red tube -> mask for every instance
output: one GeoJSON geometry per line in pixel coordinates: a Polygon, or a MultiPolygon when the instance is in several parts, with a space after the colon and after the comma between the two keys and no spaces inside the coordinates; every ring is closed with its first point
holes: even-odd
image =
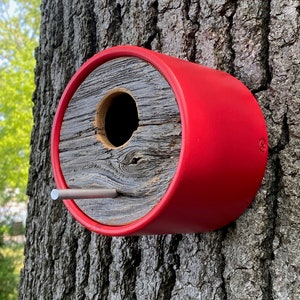
{"type": "Polygon", "coordinates": [[[182,146],[177,169],[168,189],[157,205],[147,214],[138,220],[122,226],[108,226],[95,221],[86,215],[76,204],[73,200],[63,200],[69,211],[80,223],[91,231],[110,236],[152,234],[200,232],[215,230],[228,224],[240,216],[252,201],[261,183],[266,166],[268,153],[267,140],[267,130],[263,115],[256,100],[247,88],[239,81],[229,74],[142,48],[133,46],[118,46],[100,52],[87,61],[75,74],[66,88],[59,103],[54,120],[51,139],[51,159],[54,178],[58,189],[68,188],[60,167],[59,150],[60,132],[64,114],[73,95],[79,86],[92,71],[100,65],[113,59],[126,56],[139,58],[151,64],[166,78],[176,97],[180,113],[182,128],[182,146]]]}

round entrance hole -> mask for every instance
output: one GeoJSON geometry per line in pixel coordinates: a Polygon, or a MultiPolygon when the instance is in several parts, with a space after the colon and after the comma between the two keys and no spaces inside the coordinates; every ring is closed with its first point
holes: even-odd
{"type": "Polygon", "coordinates": [[[106,148],[116,148],[125,144],[131,137],[133,133],[138,127],[139,123],[138,114],[136,103],[129,91],[123,88],[115,88],[107,93],[100,101],[97,107],[95,121],[95,125],[97,129],[97,139],[101,141],[106,148]]]}

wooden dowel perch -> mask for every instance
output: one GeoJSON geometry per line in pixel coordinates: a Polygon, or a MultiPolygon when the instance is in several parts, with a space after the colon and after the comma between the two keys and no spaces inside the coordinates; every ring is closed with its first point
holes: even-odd
{"type": "Polygon", "coordinates": [[[116,190],[114,189],[53,189],[51,192],[51,197],[53,200],[74,199],[89,199],[108,198],[114,198],[118,195],[116,190]]]}

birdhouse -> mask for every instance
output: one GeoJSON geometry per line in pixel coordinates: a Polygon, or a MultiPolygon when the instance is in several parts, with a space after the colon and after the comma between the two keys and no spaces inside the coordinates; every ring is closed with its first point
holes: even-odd
{"type": "Polygon", "coordinates": [[[75,74],[66,88],[59,103],[54,120],[51,141],[51,157],[53,173],[57,188],[52,191],[52,199],[62,199],[68,210],[78,222],[90,230],[100,234],[113,236],[128,235],[200,232],[215,230],[230,223],[241,215],[252,201],[260,186],[266,166],[268,151],[266,124],[259,105],[249,90],[237,79],[226,73],[135,46],[117,46],[100,52],[87,61],[75,74]]]}

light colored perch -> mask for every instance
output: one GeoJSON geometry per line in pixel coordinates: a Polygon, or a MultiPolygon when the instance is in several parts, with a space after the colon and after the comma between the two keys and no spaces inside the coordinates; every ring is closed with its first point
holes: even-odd
{"type": "Polygon", "coordinates": [[[74,199],[78,199],[109,198],[113,198],[117,196],[117,191],[114,189],[53,189],[51,192],[51,197],[53,200],[74,199]]]}

